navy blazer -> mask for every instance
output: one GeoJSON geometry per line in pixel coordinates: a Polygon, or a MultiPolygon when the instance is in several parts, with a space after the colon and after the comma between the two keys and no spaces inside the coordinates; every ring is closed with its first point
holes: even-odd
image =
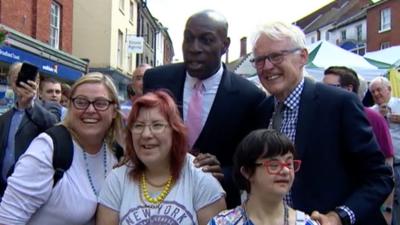
{"type": "MultiPolygon", "coordinates": [[[[18,128],[15,135],[15,157],[16,161],[27,149],[34,138],[42,132],[52,126],[59,121],[58,115],[51,113],[48,109],[54,110],[52,103],[47,103],[45,108],[40,101],[35,101],[34,106],[30,108],[25,110],[25,115],[24,115],[18,128]]],[[[10,127],[12,117],[14,113],[14,109],[11,109],[6,112],[0,116],[0,169],[2,169],[6,146],[7,146],[10,127]]],[[[2,196],[6,186],[1,177],[0,180],[0,196],[2,196]]]]}
{"type": "MultiPolygon", "coordinates": [[[[266,97],[265,93],[250,82],[236,74],[228,71],[224,65],[224,70],[220,84],[218,88],[216,96],[205,124],[197,140],[193,147],[201,152],[214,154],[220,162],[223,168],[225,176],[225,185],[223,185],[227,192],[231,192],[227,189],[234,185],[231,178],[231,167],[233,163],[233,154],[240,141],[250,132],[255,129],[267,127],[267,114],[266,97]]],[[[154,68],[150,69],[145,72],[143,88],[145,92],[158,89],[168,89],[174,96],[182,116],[183,106],[183,92],[186,75],[186,70],[183,63],[178,63],[154,68]]],[[[240,203],[239,202],[231,203],[228,196],[228,206],[232,207],[240,203]]]]}
{"type": "MultiPolygon", "coordinates": [[[[393,188],[393,182],[390,168],[385,165],[383,156],[376,142],[369,124],[364,114],[363,108],[358,98],[355,94],[306,79],[301,97],[296,131],[295,146],[298,156],[302,161],[301,169],[296,175],[292,190],[294,208],[310,213],[314,210],[326,213],[338,206],[346,205],[355,213],[357,224],[368,225],[380,225],[386,224],[380,210],[380,206],[393,188]]],[[[270,109],[274,106],[272,97],[268,100],[270,109]]]]}

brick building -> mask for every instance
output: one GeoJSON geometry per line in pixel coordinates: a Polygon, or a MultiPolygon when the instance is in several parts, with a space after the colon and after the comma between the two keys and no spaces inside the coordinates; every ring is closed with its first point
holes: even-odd
{"type": "Polygon", "coordinates": [[[397,45],[400,45],[400,0],[382,0],[372,5],[367,9],[367,51],[369,52],[378,50],[386,48],[397,45]]]}
{"type": "Polygon", "coordinates": [[[5,44],[0,45],[0,76],[6,74],[9,65],[17,61],[26,61],[38,66],[41,74],[54,77],[63,81],[71,82],[77,79],[86,71],[87,63],[84,61],[71,55],[72,49],[72,41],[73,1],[69,0],[2,0],[0,3],[0,27],[7,32],[5,44]]]}

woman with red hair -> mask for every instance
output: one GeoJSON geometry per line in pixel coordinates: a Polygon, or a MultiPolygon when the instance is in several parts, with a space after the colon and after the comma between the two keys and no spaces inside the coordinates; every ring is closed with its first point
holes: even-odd
{"type": "Polygon", "coordinates": [[[205,224],[215,215],[226,207],[224,198],[225,193],[219,183],[211,174],[203,172],[200,168],[196,168],[193,163],[194,157],[188,153],[188,146],[185,127],[181,119],[176,105],[172,98],[164,91],[156,91],[145,94],[134,101],[128,120],[126,140],[126,146],[127,162],[121,167],[114,169],[107,178],[106,183],[99,197],[99,204],[97,218],[97,225],[124,224],[186,224],[190,225],[205,224]]]}

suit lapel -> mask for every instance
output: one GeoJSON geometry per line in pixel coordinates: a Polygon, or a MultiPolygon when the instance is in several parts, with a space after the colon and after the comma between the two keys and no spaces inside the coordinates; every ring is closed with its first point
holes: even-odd
{"type": "Polygon", "coordinates": [[[206,121],[198,139],[197,138],[196,144],[202,140],[205,136],[204,134],[210,133],[209,130],[213,130],[217,126],[218,128],[218,121],[223,120],[224,114],[220,112],[225,112],[231,103],[231,101],[235,99],[234,96],[240,90],[232,85],[232,78],[233,74],[226,70],[224,65],[224,71],[214,100],[209,113],[206,121]]]}
{"type": "Polygon", "coordinates": [[[303,91],[301,95],[300,104],[298,115],[297,119],[298,118],[296,130],[295,144],[297,152],[300,157],[304,154],[305,150],[306,152],[308,140],[312,131],[312,126],[315,121],[316,116],[317,100],[318,97],[315,92],[315,83],[311,79],[305,78],[303,91]]]}
{"type": "Polygon", "coordinates": [[[184,85],[186,76],[186,72],[184,64],[182,64],[182,65],[177,72],[177,73],[172,75],[173,80],[169,83],[171,83],[171,87],[170,89],[175,96],[177,105],[182,119],[183,117],[183,99],[184,85]]]}

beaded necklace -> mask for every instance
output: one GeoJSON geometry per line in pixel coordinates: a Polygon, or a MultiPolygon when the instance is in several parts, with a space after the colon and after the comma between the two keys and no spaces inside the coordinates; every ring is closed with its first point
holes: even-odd
{"type": "Polygon", "coordinates": [[[157,205],[158,205],[163,202],[165,198],[166,198],[170,191],[172,186],[172,183],[173,179],[171,175],[168,180],[160,194],[156,197],[155,198],[151,197],[148,191],[147,187],[145,174],[143,173],[141,178],[140,187],[141,192],[143,192],[143,195],[147,202],[157,205]]]}
{"type": "MultiPolygon", "coordinates": [[[[99,193],[95,188],[94,186],[92,177],[90,172],[87,158],[87,154],[86,151],[83,150],[83,157],[85,162],[86,172],[91,188],[96,197],[100,194],[99,193]]],[[[104,178],[106,177],[107,173],[107,159],[106,146],[104,143],[102,149],[103,153],[103,157],[104,173],[104,178]]]]}

